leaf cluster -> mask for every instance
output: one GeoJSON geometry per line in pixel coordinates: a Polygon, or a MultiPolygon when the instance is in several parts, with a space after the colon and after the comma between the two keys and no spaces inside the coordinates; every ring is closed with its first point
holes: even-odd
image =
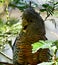
{"type": "Polygon", "coordinates": [[[12,48],[11,44],[12,46],[12,37],[14,37],[19,34],[20,31],[22,27],[21,26],[20,21],[14,18],[13,18],[8,21],[4,22],[4,21],[0,19],[0,50],[4,49],[6,43],[7,44],[9,44],[12,48]]]}
{"type": "Polygon", "coordinates": [[[41,48],[45,49],[43,48],[49,48],[50,49],[50,53],[52,58],[49,60],[52,62],[45,62],[38,65],[46,65],[46,64],[50,65],[55,64],[53,65],[58,65],[58,56],[56,56],[58,52],[58,40],[54,41],[47,41],[49,40],[45,41],[41,40],[40,41],[35,43],[31,46],[33,46],[33,52],[35,52],[41,48]],[[55,59],[53,60],[54,55],[55,55],[55,59]]]}
{"type": "Polygon", "coordinates": [[[49,1],[49,2],[42,5],[43,9],[40,9],[41,12],[45,12],[46,10],[47,16],[45,20],[49,17],[49,16],[54,14],[54,10],[56,9],[56,5],[58,5],[58,2],[53,1],[49,1]]]}
{"type": "MultiPolygon", "coordinates": [[[[8,5],[14,8],[16,7],[17,8],[22,11],[23,11],[30,6],[29,2],[27,2],[23,0],[14,0],[8,5]]],[[[37,4],[36,3],[32,1],[32,7],[34,7],[34,4],[36,8],[37,4]]]]}

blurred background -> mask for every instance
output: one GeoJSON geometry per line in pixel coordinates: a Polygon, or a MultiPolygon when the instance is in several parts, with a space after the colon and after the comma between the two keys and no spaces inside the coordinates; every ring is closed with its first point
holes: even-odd
{"type": "MultiPolygon", "coordinates": [[[[39,13],[40,13],[40,14],[43,19],[45,24],[46,36],[48,39],[48,41],[54,41],[58,40],[58,0],[1,0],[0,3],[0,62],[7,62],[12,63],[13,54],[12,51],[12,46],[18,34],[19,34],[22,27],[21,25],[22,19],[21,20],[22,14],[23,13],[25,9],[29,7],[29,2],[31,1],[32,2],[31,6],[34,7],[35,10],[39,13]]],[[[57,53],[58,55],[58,52],[57,53]]]]}

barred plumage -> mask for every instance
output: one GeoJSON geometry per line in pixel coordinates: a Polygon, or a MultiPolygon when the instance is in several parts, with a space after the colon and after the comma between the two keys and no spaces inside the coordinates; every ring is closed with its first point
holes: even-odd
{"type": "Polygon", "coordinates": [[[48,62],[50,59],[51,55],[50,54],[50,50],[47,48],[43,48],[45,49],[40,48],[35,54],[34,52],[34,57],[36,57],[37,61],[37,63],[46,62],[48,62]]]}
{"type": "MultiPolygon", "coordinates": [[[[23,15],[22,19],[23,17],[22,22],[22,29],[19,36],[17,38],[15,44],[14,50],[13,61],[14,65],[29,65],[27,64],[33,65],[37,65],[38,61],[42,61],[41,60],[46,61],[43,59],[42,58],[45,54],[46,53],[42,50],[38,53],[37,51],[34,55],[32,52],[32,45],[30,44],[34,44],[33,43],[38,41],[41,40],[46,40],[47,38],[45,36],[45,30],[44,21],[43,20],[37,12],[36,13],[32,7],[27,9],[26,9],[23,14],[22,17],[23,15]],[[39,55],[39,59],[37,62],[37,58],[39,55]],[[42,55],[42,53],[43,53],[43,54],[42,55]],[[40,59],[40,58],[41,58],[42,59],[40,59]]],[[[45,49],[45,51],[46,51],[46,50],[45,49]]]]}

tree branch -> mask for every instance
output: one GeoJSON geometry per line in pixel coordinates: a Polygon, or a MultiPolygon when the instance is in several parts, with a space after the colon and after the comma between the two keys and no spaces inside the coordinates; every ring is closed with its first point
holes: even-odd
{"type": "Polygon", "coordinates": [[[10,58],[2,52],[0,50],[0,54],[1,54],[5,57],[11,61],[13,60],[10,58]]]}

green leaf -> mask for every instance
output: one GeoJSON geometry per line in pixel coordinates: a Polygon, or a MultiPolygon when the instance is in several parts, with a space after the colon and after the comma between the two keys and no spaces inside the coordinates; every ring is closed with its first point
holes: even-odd
{"type": "Polygon", "coordinates": [[[46,11],[46,9],[40,9],[41,13],[42,12],[46,11]]]}
{"type": "Polygon", "coordinates": [[[32,43],[33,49],[32,48],[33,52],[37,51],[40,47],[41,49],[44,44],[43,43],[39,41],[40,42],[37,42],[33,44],[32,43]]]}
{"type": "Polygon", "coordinates": [[[5,2],[3,1],[5,0],[0,0],[1,3],[5,2]]]}
{"type": "Polygon", "coordinates": [[[46,8],[50,5],[48,4],[43,4],[42,6],[45,8],[46,8]]]}
{"type": "Polygon", "coordinates": [[[52,43],[55,44],[58,50],[58,40],[57,40],[54,42],[52,43]]]}
{"type": "MultiPolygon", "coordinates": [[[[13,4],[12,2],[8,5],[15,8],[16,7],[22,11],[25,11],[23,10],[29,7],[29,3],[23,0],[16,0],[18,1],[14,0],[13,0],[13,4]]],[[[32,7],[38,7],[38,4],[34,3],[36,2],[31,1],[32,3],[32,7]]]]}
{"type": "Polygon", "coordinates": [[[11,26],[19,22],[19,20],[14,18],[11,18],[10,20],[6,22],[6,25],[11,26]]]}
{"type": "Polygon", "coordinates": [[[57,1],[56,3],[53,4],[56,5],[58,4],[58,3],[57,1]]]}
{"type": "Polygon", "coordinates": [[[1,18],[0,20],[0,26],[1,28],[4,24],[1,18]]]}

